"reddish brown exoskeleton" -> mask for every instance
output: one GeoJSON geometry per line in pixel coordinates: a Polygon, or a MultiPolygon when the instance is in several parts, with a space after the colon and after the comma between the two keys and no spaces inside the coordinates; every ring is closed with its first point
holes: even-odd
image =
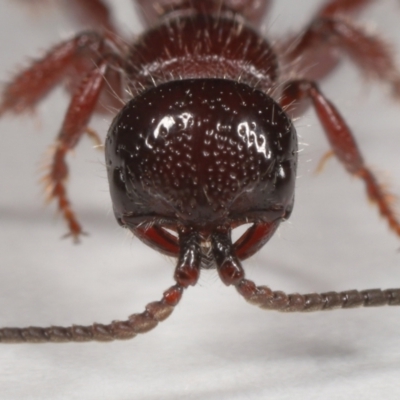
{"type": "Polygon", "coordinates": [[[274,48],[256,29],[269,6],[269,0],[137,0],[141,10],[151,27],[132,43],[122,41],[111,21],[109,12],[101,0],[75,0],[69,3],[99,27],[98,31],[84,32],[58,45],[18,75],[5,88],[0,106],[0,113],[20,113],[32,108],[55,86],[70,78],[71,101],[55,145],[53,161],[46,178],[50,197],[56,201],[73,237],[77,240],[83,232],[68,198],[65,183],[68,173],[65,158],[85,133],[97,138],[88,126],[91,117],[98,109],[100,95],[112,105],[127,90],[131,95],[113,121],[106,139],[106,162],[114,211],[117,221],[154,249],[178,259],[174,277],[176,284],[164,293],[162,300],[148,304],[144,312],[107,325],[37,328],[0,328],[0,342],[53,342],[126,339],[148,331],[170,315],[185,289],[197,282],[201,269],[216,268],[225,285],[233,285],[246,300],[265,309],[284,311],[312,311],[363,306],[400,305],[400,289],[331,292],[319,294],[287,294],[254,284],[245,278],[241,262],[255,253],[269,240],[281,222],[289,218],[293,207],[297,157],[297,135],[288,114],[296,106],[311,103],[335,154],[347,171],[365,181],[369,199],[376,204],[392,230],[400,237],[400,224],[392,207],[391,198],[365,164],[351,131],[335,107],[321,92],[315,80],[333,69],[337,61],[331,50],[350,56],[361,72],[382,81],[393,89],[394,96],[400,97],[400,77],[386,43],[351,24],[348,17],[367,6],[372,0],[331,0],[325,3],[302,35],[286,39],[274,48]],[[251,222],[251,227],[233,244],[231,237],[232,228],[251,222]],[[107,85],[114,97],[105,91],[107,85]]]}

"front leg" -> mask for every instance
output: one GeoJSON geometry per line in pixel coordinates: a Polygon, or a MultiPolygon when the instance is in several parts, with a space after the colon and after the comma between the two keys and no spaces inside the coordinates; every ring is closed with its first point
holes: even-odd
{"type": "Polygon", "coordinates": [[[328,0],[321,8],[318,12],[316,16],[325,16],[325,17],[337,15],[349,15],[357,13],[363,10],[376,1],[377,0],[328,0]]]}
{"type": "Polygon", "coordinates": [[[366,79],[373,79],[388,85],[394,97],[400,98],[400,72],[396,64],[394,55],[390,45],[379,37],[369,33],[364,29],[357,26],[350,21],[334,14],[344,10],[348,12],[352,11],[350,5],[356,6],[365,5],[367,1],[350,1],[346,2],[336,0],[327,5],[300,36],[291,38],[284,43],[284,60],[287,65],[295,65],[302,76],[312,80],[317,80],[322,78],[332,71],[337,64],[340,56],[347,56],[356,66],[366,79]],[[348,3],[349,9],[344,6],[348,3]]]}
{"type": "Polygon", "coordinates": [[[73,95],[63,123],[55,145],[53,160],[49,168],[50,170],[44,179],[49,200],[56,199],[58,202],[58,207],[69,227],[69,234],[66,236],[72,236],[76,242],[83,232],[69,201],[65,185],[68,175],[68,168],[65,160],[66,156],[77,144],[84,133],[94,134],[87,126],[90,119],[97,104],[99,96],[104,85],[105,81],[104,77],[113,59],[105,58],[86,75],[73,95]]]}
{"type": "MultiPolygon", "coordinates": [[[[67,223],[69,228],[69,233],[76,241],[83,232],[81,227],[72,209],[67,194],[65,183],[68,176],[68,168],[64,157],[77,145],[82,135],[87,132],[92,138],[96,134],[87,126],[94,111],[108,75],[114,78],[119,72],[111,71],[111,67],[120,65],[121,56],[111,52],[114,48],[105,37],[92,32],[88,32],[79,35],[54,47],[41,59],[36,61],[27,69],[18,74],[4,89],[0,105],[0,115],[6,113],[12,113],[16,114],[28,111],[33,108],[56,86],[68,78],[73,84],[71,100],[54,147],[53,160],[48,167],[49,171],[44,179],[49,200],[54,199],[58,201],[58,207],[67,223]]],[[[114,85],[111,89],[119,96],[121,90],[118,79],[113,79],[114,85]]]]}
{"type": "Polygon", "coordinates": [[[100,29],[113,34],[117,34],[118,31],[114,25],[111,16],[111,12],[109,8],[106,3],[102,0],[70,0],[66,1],[64,0],[64,6],[67,12],[70,11],[73,17],[82,20],[82,22],[96,29],[100,29]]]}
{"type": "Polygon", "coordinates": [[[321,93],[316,83],[308,80],[295,80],[287,83],[283,90],[281,101],[282,107],[287,109],[290,105],[310,99],[330,144],[334,154],[350,174],[358,177],[364,181],[369,199],[378,206],[380,213],[386,220],[393,231],[400,237],[400,223],[397,218],[396,213],[393,207],[393,196],[384,189],[370,169],[366,166],[361,153],[358,148],[356,141],[350,129],[341,115],[334,105],[321,93]]]}

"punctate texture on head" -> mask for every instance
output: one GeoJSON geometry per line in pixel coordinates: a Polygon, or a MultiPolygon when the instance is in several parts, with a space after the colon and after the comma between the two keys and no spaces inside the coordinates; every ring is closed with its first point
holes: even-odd
{"type": "Polygon", "coordinates": [[[112,123],[106,141],[106,153],[111,192],[115,213],[118,220],[133,221],[138,224],[158,219],[174,220],[183,225],[198,227],[210,227],[236,220],[259,218],[266,220],[274,220],[288,217],[292,208],[296,169],[297,149],[296,133],[291,122],[276,102],[263,92],[234,81],[218,79],[195,79],[170,82],[150,89],[128,102],[112,123]]]}
{"type": "Polygon", "coordinates": [[[49,200],[55,201],[68,226],[68,234],[77,242],[85,232],[70,200],[66,184],[69,173],[67,158],[86,133],[99,144],[100,139],[90,126],[92,116],[108,110],[113,112],[114,118],[106,139],[106,158],[113,208],[119,224],[130,229],[141,241],[164,254],[177,258],[173,286],[166,290],[160,300],[148,303],[142,313],[130,315],[126,320],[115,320],[108,324],[13,328],[0,328],[0,342],[78,342],[128,339],[149,331],[170,315],[188,287],[197,284],[201,270],[216,268],[222,283],[235,288],[246,301],[263,309],[287,312],[304,312],[343,308],[400,305],[400,289],[374,289],[302,294],[276,291],[247,279],[241,262],[259,251],[275,233],[281,221],[289,218],[293,207],[297,156],[297,141],[294,127],[286,114],[299,115],[311,105],[330,145],[332,153],[347,171],[365,182],[368,199],[373,202],[394,233],[400,237],[400,221],[393,202],[394,197],[367,166],[351,128],[338,109],[320,89],[318,82],[334,70],[343,56],[350,59],[363,77],[372,78],[390,88],[396,101],[400,98],[400,72],[389,44],[352,21],[352,17],[374,2],[367,0],[325,0],[307,25],[298,33],[287,34],[281,38],[270,38],[259,29],[266,12],[272,4],[272,0],[135,0],[149,25],[137,38],[124,37],[105,0],[76,0],[62,3],[96,30],[83,31],[51,48],[40,58],[34,59],[5,85],[0,96],[0,118],[7,113],[18,114],[32,110],[56,87],[67,84],[70,101],[53,147],[44,180],[49,200]],[[232,229],[248,223],[247,229],[236,241],[232,242],[232,229]]]}

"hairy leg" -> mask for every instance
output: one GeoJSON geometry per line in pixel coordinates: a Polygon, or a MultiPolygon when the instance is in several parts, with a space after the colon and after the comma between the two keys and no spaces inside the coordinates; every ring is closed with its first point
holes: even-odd
{"type": "Polygon", "coordinates": [[[361,0],[348,2],[336,0],[327,4],[317,15],[310,24],[300,36],[290,38],[284,42],[286,49],[283,56],[285,62],[289,65],[294,64],[302,77],[312,80],[317,80],[322,78],[333,70],[342,56],[347,56],[357,67],[365,78],[382,82],[390,87],[394,97],[400,98],[400,72],[395,62],[394,55],[389,44],[376,35],[368,33],[365,29],[357,26],[347,19],[342,19],[341,14],[346,14],[364,7],[372,1],[361,0]]]}
{"type": "Polygon", "coordinates": [[[357,13],[361,11],[368,6],[375,2],[377,0],[329,0],[323,5],[317,13],[317,17],[325,17],[332,16],[340,14],[345,15],[357,13]]]}
{"type": "Polygon", "coordinates": [[[103,0],[63,0],[63,4],[66,10],[81,21],[83,24],[88,26],[93,29],[115,33],[118,31],[112,21],[110,9],[103,0]]]}
{"type": "MultiPolygon", "coordinates": [[[[105,77],[112,72],[110,68],[119,64],[119,56],[111,53],[110,47],[105,38],[93,32],[79,34],[73,38],[54,47],[41,59],[33,62],[31,66],[17,75],[5,88],[2,95],[0,105],[0,114],[9,113],[18,114],[32,109],[57,85],[63,83],[66,78],[72,79],[71,92],[72,90],[71,101],[54,147],[53,160],[49,167],[49,171],[45,179],[49,199],[56,199],[60,210],[69,226],[69,233],[77,240],[82,233],[82,229],[70,205],[66,190],[65,184],[68,174],[68,170],[65,160],[66,155],[76,146],[83,134],[88,133],[92,138],[96,136],[87,126],[98,102],[99,97],[105,84],[105,77]]],[[[120,88],[113,89],[119,93],[120,88]]]]}
{"type": "Polygon", "coordinates": [[[80,29],[92,29],[99,31],[115,34],[118,30],[113,23],[112,13],[106,2],[103,0],[59,0],[55,1],[47,0],[19,0],[19,2],[35,10],[46,11],[48,7],[54,6],[61,7],[66,15],[70,17],[70,19],[77,23],[77,27],[80,29]]]}
{"type": "Polygon", "coordinates": [[[311,101],[326,135],[330,143],[333,153],[346,169],[351,174],[363,180],[366,186],[367,195],[372,202],[377,205],[381,215],[385,218],[390,228],[400,237],[400,223],[397,218],[396,212],[393,207],[393,196],[380,184],[375,176],[365,163],[352,132],[339,112],[336,108],[321,92],[316,83],[308,80],[295,80],[287,83],[283,90],[281,104],[286,109],[292,105],[300,104],[306,101],[311,101]]]}

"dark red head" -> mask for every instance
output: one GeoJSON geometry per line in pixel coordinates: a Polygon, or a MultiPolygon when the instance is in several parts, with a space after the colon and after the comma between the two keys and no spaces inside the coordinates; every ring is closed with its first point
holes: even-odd
{"type": "MultiPolygon", "coordinates": [[[[174,81],[147,90],[127,103],[113,121],[106,140],[106,157],[111,193],[115,215],[120,224],[127,227],[150,246],[170,255],[177,255],[181,244],[179,239],[170,234],[165,228],[178,232],[196,231],[203,242],[207,242],[213,233],[223,228],[230,232],[231,228],[246,223],[273,226],[268,234],[269,238],[281,220],[289,218],[293,205],[297,155],[297,141],[295,129],[287,116],[271,97],[242,83],[220,79],[194,79],[174,81]]],[[[238,250],[241,259],[253,254],[266,240],[265,233],[261,236],[254,227],[238,250]]]]}

